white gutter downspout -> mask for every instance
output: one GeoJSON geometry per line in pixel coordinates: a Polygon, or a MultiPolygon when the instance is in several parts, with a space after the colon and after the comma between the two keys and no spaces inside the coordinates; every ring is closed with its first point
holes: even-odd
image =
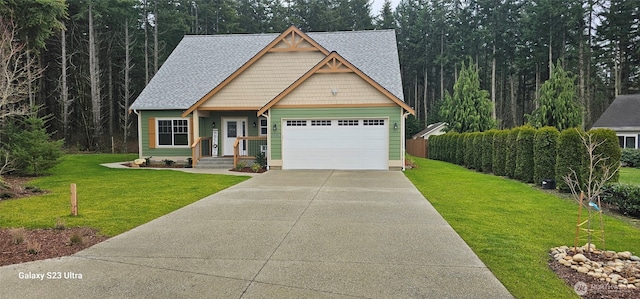
{"type": "Polygon", "coordinates": [[[138,135],[139,133],[138,139],[139,155],[139,159],[142,159],[142,139],[140,135],[141,133],[142,135],[142,125],[141,116],[136,109],[133,109],[133,111],[138,117],[138,135]]]}
{"type": "Polygon", "coordinates": [[[405,130],[406,121],[405,121],[407,117],[410,113],[409,112],[405,112],[402,116],[401,121],[402,121],[401,128],[401,137],[400,135],[401,141],[401,155],[402,171],[406,171],[406,161],[405,163],[406,149],[405,130]]]}
{"type": "Polygon", "coordinates": [[[265,117],[267,120],[267,145],[266,162],[267,162],[266,169],[268,170],[270,169],[271,151],[271,131],[270,120],[269,115],[268,115],[264,113],[259,116],[265,117]]]}

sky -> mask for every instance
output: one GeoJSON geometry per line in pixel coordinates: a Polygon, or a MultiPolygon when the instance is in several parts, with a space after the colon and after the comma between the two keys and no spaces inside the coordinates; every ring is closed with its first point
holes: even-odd
{"type": "MultiPolygon", "coordinates": [[[[372,10],[371,10],[373,15],[378,15],[384,3],[384,0],[373,0],[372,3],[372,10]]],[[[395,8],[398,4],[401,1],[399,0],[391,0],[391,4],[392,10],[395,10],[395,8]]]]}

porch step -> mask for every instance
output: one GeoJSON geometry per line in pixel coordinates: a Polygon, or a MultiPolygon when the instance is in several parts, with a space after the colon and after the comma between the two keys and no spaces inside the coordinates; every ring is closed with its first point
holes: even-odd
{"type": "Polygon", "coordinates": [[[205,158],[201,158],[195,166],[195,168],[211,168],[228,169],[232,169],[233,167],[233,158],[231,157],[203,157],[205,158]]]}

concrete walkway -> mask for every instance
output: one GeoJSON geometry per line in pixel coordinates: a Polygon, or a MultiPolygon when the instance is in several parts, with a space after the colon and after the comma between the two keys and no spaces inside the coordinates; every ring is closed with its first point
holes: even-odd
{"type": "Polygon", "coordinates": [[[106,241],[70,257],[0,267],[1,298],[314,298],[511,298],[511,295],[401,172],[377,171],[269,171],[106,241]],[[44,275],[44,279],[25,279],[24,274],[44,275]]]}

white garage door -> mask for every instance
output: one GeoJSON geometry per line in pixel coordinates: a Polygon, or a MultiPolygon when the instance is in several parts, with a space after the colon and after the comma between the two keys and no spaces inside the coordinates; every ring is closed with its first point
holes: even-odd
{"type": "Polygon", "coordinates": [[[282,141],[283,169],[371,169],[388,170],[388,119],[327,119],[325,120],[283,120],[283,126],[282,141]]]}

